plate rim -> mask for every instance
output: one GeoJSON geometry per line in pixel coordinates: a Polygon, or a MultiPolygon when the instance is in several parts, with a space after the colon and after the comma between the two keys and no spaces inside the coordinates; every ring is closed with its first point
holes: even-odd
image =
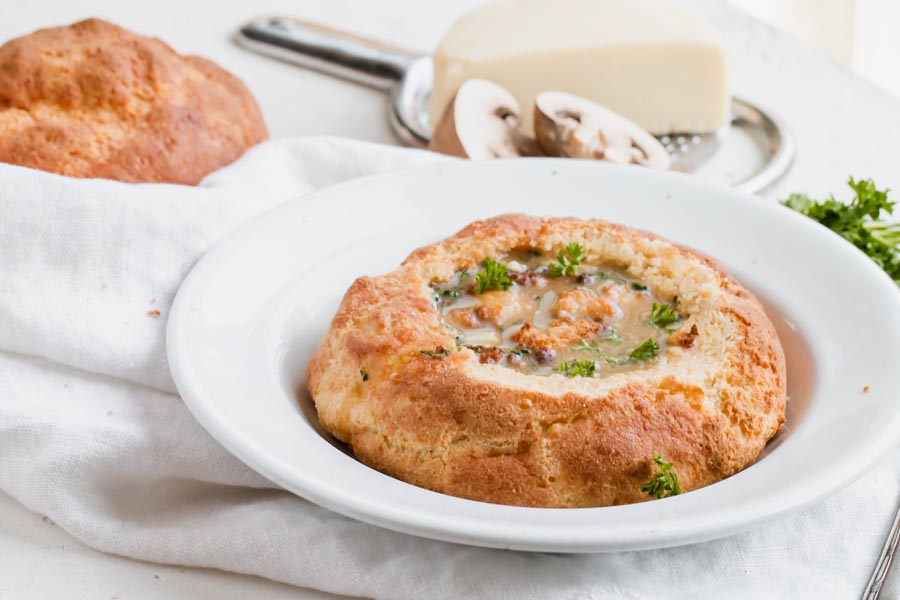
{"type": "MultiPolygon", "coordinates": [[[[844,245],[844,252],[856,253],[859,267],[870,271],[879,285],[891,291],[900,306],[900,291],[891,279],[860,250],[833,232],[777,203],[683,174],[654,172],[636,167],[622,167],[561,159],[533,158],[514,161],[468,162],[443,162],[390,171],[353,179],[311,192],[268,211],[224,236],[197,261],[181,285],[173,301],[166,330],[166,343],[168,363],[176,388],[194,418],[225,448],[248,466],[276,484],[307,500],[340,514],[381,527],[422,537],[477,546],[533,551],[576,552],[603,552],[668,547],[710,540],[733,534],[796,511],[853,483],[872,469],[895,447],[900,436],[900,410],[896,411],[890,424],[869,443],[868,451],[842,463],[840,470],[806,489],[807,493],[782,498],[777,507],[769,507],[735,520],[725,511],[706,517],[702,528],[696,528],[692,520],[668,525],[661,530],[652,527],[615,538],[557,540],[552,535],[536,535],[533,531],[520,535],[485,531],[480,523],[455,520],[441,522],[400,512],[384,506],[373,512],[371,503],[356,495],[317,480],[307,479],[300,484],[283,476],[281,469],[288,466],[281,459],[268,453],[214,410],[214,405],[188,365],[183,325],[190,315],[190,299],[203,281],[203,277],[216,263],[270,220],[275,219],[283,212],[297,211],[299,205],[316,198],[366,186],[376,181],[408,177],[434,170],[453,169],[512,168],[511,163],[543,162],[560,169],[592,169],[603,170],[638,169],[646,172],[646,177],[667,178],[717,194],[731,196],[736,202],[754,205],[752,210],[770,211],[781,219],[794,219],[814,235],[832,236],[832,243],[844,245]]],[[[563,509],[533,508],[502,506],[505,511],[527,511],[533,515],[546,511],[598,511],[606,507],[563,509]]],[[[679,501],[685,496],[656,502],[679,501]]],[[[475,502],[456,498],[462,502],[475,502]]]]}

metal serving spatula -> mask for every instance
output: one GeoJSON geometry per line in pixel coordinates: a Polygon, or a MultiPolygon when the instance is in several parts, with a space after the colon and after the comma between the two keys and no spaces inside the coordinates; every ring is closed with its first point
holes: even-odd
{"type": "MultiPolygon", "coordinates": [[[[313,23],[282,17],[267,17],[254,20],[241,27],[235,38],[239,45],[256,52],[352,81],[387,91],[391,99],[389,118],[395,132],[406,145],[425,147],[432,136],[429,125],[428,100],[433,81],[432,59],[373,40],[313,23]]],[[[694,174],[708,163],[729,138],[740,132],[758,147],[759,158],[749,172],[730,177],[732,186],[750,192],[755,192],[773,183],[787,171],[792,161],[795,150],[793,138],[783,124],[748,102],[733,97],[731,123],[712,133],[700,134],[676,134],[657,137],[673,157],[673,170],[694,174]]]]}

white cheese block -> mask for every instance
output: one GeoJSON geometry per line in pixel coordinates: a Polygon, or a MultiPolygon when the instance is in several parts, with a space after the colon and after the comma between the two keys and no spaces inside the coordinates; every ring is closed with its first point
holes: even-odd
{"type": "Polygon", "coordinates": [[[462,82],[473,77],[491,80],[507,88],[518,100],[523,110],[522,129],[531,134],[534,98],[540,91],[555,90],[583,96],[616,111],[655,134],[711,131],[727,123],[730,112],[727,66],[718,30],[704,19],[644,0],[499,0],[470,13],[457,22],[440,43],[435,54],[435,80],[430,102],[430,117],[433,128],[462,82]]]}

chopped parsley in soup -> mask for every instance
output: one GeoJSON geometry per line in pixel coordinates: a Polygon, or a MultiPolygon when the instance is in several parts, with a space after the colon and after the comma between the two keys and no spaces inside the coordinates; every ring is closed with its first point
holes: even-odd
{"type": "Polygon", "coordinates": [[[450,281],[430,283],[445,325],[455,331],[458,346],[475,350],[481,362],[501,365],[524,373],[542,375],[559,374],[571,377],[598,377],[611,373],[633,369],[655,360],[666,344],[666,339],[683,317],[677,312],[677,298],[661,298],[646,284],[623,275],[622,270],[609,266],[587,264],[585,251],[580,244],[572,242],[554,257],[532,249],[517,249],[495,259],[487,259],[474,269],[459,271],[450,281]]]}

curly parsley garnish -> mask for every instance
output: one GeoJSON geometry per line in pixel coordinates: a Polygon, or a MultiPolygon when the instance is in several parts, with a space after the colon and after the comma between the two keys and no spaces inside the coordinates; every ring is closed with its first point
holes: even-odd
{"type": "Polygon", "coordinates": [[[591,360],[584,360],[575,359],[563,362],[561,362],[553,370],[568,377],[594,377],[596,369],[596,363],[591,360]]]}
{"type": "Polygon", "coordinates": [[[483,270],[478,273],[476,277],[477,293],[481,294],[486,291],[495,289],[506,290],[512,286],[513,282],[508,276],[508,267],[504,264],[487,258],[482,264],[483,270]]]}
{"type": "Polygon", "coordinates": [[[600,353],[601,351],[598,343],[595,339],[589,342],[583,338],[579,343],[572,347],[575,351],[587,352],[600,353]]]}
{"type": "Polygon", "coordinates": [[[571,242],[565,246],[564,250],[557,254],[557,262],[550,264],[549,271],[552,276],[558,277],[577,274],[577,267],[587,256],[585,251],[579,242],[571,242]]]}
{"type": "Polygon", "coordinates": [[[442,359],[452,353],[452,350],[443,346],[436,346],[434,350],[419,350],[422,354],[432,358],[438,359],[442,359]]]}
{"type": "Polygon", "coordinates": [[[369,375],[366,370],[365,368],[361,368],[359,372],[362,378],[362,381],[365,382],[369,380],[369,375]]]}
{"type": "Polygon", "coordinates": [[[673,465],[672,463],[664,461],[661,455],[654,455],[652,458],[653,462],[659,467],[659,472],[648,481],[641,485],[641,491],[646,493],[659,499],[681,494],[681,489],[677,474],[671,470],[673,465]]]}
{"type": "Polygon", "coordinates": [[[848,203],[838,202],[833,196],[823,201],[816,201],[803,194],[792,194],[782,204],[816,221],[840,235],[864,252],[900,286],[900,222],[888,222],[879,219],[882,211],[891,215],[895,204],[887,199],[888,189],[878,190],[871,179],[857,181],[850,177],[848,183],[856,196],[848,203]]]}
{"type": "MultiPolygon", "coordinates": [[[[659,348],[657,342],[650,337],[646,341],[631,351],[627,357],[602,357],[606,362],[615,365],[621,365],[629,363],[644,361],[648,361],[656,358],[659,348]]],[[[602,356],[602,351],[599,347],[597,342],[588,342],[583,340],[572,348],[575,350],[586,352],[591,352],[602,356]]]]}
{"type": "Polygon", "coordinates": [[[679,322],[682,318],[680,314],[673,310],[668,304],[658,303],[653,302],[652,309],[650,315],[645,322],[662,330],[669,331],[669,327],[674,324],[679,322]]]}
{"type": "Polygon", "coordinates": [[[634,361],[643,361],[650,360],[656,357],[659,349],[659,346],[656,341],[649,337],[646,341],[632,351],[629,355],[629,360],[634,361]]]}
{"type": "MultiPolygon", "coordinates": [[[[650,360],[656,357],[659,349],[657,342],[650,337],[647,340],[630,352],[628,356],[619,358],[604,356],[604,351],[600,348],[598,339],[589,341],[583,339],[577,344],[572,347],[573,350],[592,353],[600,356],[607,362],[611,364],[618,365],[634,362],[650,360]]],[[[623,341],[618,332],[614,327],[610,327],[603,339],[616,343],[620,343],[623,341]]]]}

